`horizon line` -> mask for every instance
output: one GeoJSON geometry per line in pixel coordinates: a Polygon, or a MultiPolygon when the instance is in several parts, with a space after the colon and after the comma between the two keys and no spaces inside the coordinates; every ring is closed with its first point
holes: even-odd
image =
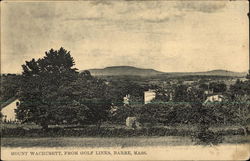
{"type": "MultiPolygon", "coordinates": [[[[163,71],[157,70],[153,68],[146,68],[133,66],[127,65],[118,65],[116,66],[108,66],[101,68],[97,68],[81,69],[77,69],[78,73],[79,72],[86,70],[100,70],[111,67],[129,67],[141,69],[150,70],[154,70],[158,72],[167,73],[200,73],[204,72],[219,71],[233,72],[236,73],[248,73],[248,70],[244,71],[235,71],[223,69],[217,69],[219,68],[213,69],[212,69],[204,71],[185,71],[187,72],[183,71],[179,72],[175,71],[163,71]]],[[[4,73],[0,72],[1,75],[6,74],[18,74],[22,74],[22,70],[21,72],[17,72],[15,73],[11,72],[11,73],[10,72],[6,72],[4,73]]]]}
{"type": "Polygon", "coordinates": [[[90,70],[99,70],[111,67],[131,67],[136,68],[149,70],[153,70],[164,73],[196,73],[203,72],[218,71],[225,71],[239,73],[248,73],[248,69],[247,69],[244,71],[236,71],[224,69],[217,68],[208,70],[200,71],[185,71],[187,72],[183,71],[179,72],[175,71],[162,71],[152,68],[147,68],[134,66],[126,65],[119,65],[115,66],[108,66],[101,68],[96,68],[80,69],[82,70],[78,69],[79,71],[90,70]]]}

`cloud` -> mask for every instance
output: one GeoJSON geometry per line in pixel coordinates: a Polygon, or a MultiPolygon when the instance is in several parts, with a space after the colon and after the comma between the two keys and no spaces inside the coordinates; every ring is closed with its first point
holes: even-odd
{"type": "Polygon", "coordinates": [[[198,2],[184,2],[176,3],[178,4],[174,7],[180,10],[181,11],[194,11],[206,13],[211,13],[216,12],[226,7],[226,3],[224,2],[200,2],[196,1],[198,2]]]}
{"type": "Polygon", "coordinates": [[[63,16],[60,14],[56,13],[56,5],[54,4],[46,3],[48,2],[40,3],[31,2],[29,3],[23,3],[19,5],[15,4],[13,4],[13,8],[15,5],[15,7],[20,13],[20,9],[22,9],[26,12],[24,14],[31,17],[41,19],[50,19],[57,18],[63,16]]]}
{"type": "MultiPolygon", "coordinates": [[[[109,4],[104,3],[104,5],[102,1],[94,1],[96,2],[91,2],[89,8],[85,12],[81,12],[81,14],[77,13],[71,13],[69,18],[66,14],[66,18],[63,20],[70,21],[92,21],[107,22],[106,24],[122,23],[125,22],[128,24],[133,23],[165,23],[171,21],[175,21],[181,18],[185,15],[172,7],[174,3],[159,2],[143,1],[145,2],[134,1],[128,2],[124,1],[116,2],[106,2],[109,4]]],[[[84,10],[84,8],[78,8],[81,6],[73,6],[78,9],[84,10]]]]}
{"type": "Polygon", "coordinates": [[[66,21],[98,21],[104,19],[101,17],[77,17],[75,18],[69,18],[63,19],[66,21]]]}
{"type": "Polygon", "coordinates": [[[169,21],[171,19],[168,17],[165,17],[163,18],[148,19],[142,19],[143,21],[151,23],[161,23],[169,21]]]}
{"type": "Polygon", "coordinates": [[[159,17],[149,18],[145,18],[141,19],[145,22],[152,23],[165,23],[171,21],[175,21],[181,19],[186,15],[184,14],[174,14],[165,16],[159,18],[159,17]]]}
{"type": "Polygon", "coordinates": [[[94,0],[96,1],[92,1],[91,4],[94,5],[110,5],[114,4],[110,1],[98,0],[94,0]]]}
{"type": "MultiPolygon", "coordinates": [[[[211,13],[216,12],[225,8],[226,4],[225,2],[210,2],[206,1],[206,2],[202,1],[202,2],[197,1],[193,2],[180,2],[148,1],[142,1],[144,2],[136,1],[122,1],[118,2],[114,1],[110,2],[106,1],[94,1],[89,3],[89,8],[85,12],[81,12],[81,14],[75,13],[71,13],[69,18],[67,15],[65,19],[67,21],[84,21],[107,22],[107,24],[112,23],[119,23],[123,21],[128,23],[137,21],[139,24],[140,22],[147,23],[168,23],[173,21],[182,20],[188,12],[196,12],[211,13]]],[[[73,6],[77,9],[85,10],[84,6],[73,6]]]]}

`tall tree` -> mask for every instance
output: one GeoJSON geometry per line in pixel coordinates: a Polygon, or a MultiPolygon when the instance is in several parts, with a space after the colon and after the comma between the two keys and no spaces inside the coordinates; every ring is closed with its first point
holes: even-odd
{"type": "MultiPolygon", "coordinates": [[[[89,71],[85,71],[81,73],[80,72],[78,79],[65,86],[61,86],[63,87],[59,89],[60,97],[58,98],[62,98],[72,100],[77,103],[79,107],[84,106],[85,108],[85,112],[80,113],[76,116],[78,116],[85,119],[82,119],[78,120],[78,123],[87,124],[99,124],[103,121],[105,121],[108,117],[109,111],[111,106],[111,102],[109,97],[108,96],[108,87],[104,82],[103,80],[92,77],[89,71]]],[[[82,110],[79,109],[81,112],[82,110]]]]}
{"type": "Polygon", "coordinates": [[[5,102],[9,99],[17,96],[18,91],[19,91],[21,77],[20,75],[12,74],[6,74],[8,75],[4,75],[0,76],[1,80],[0,85],[0,100],[1,104],[5,102]]]}
{"type": "Polygon", "coordinates": [[[45,52],[45,56],[42,58],[37,60],[33,59],[30,61],[26,61],[26,63],[22,66],[23,70],[22,77],[22,81],[20,89],[20,94],[19,96],[21,103],[19,107],[16,111],[17,115],[17,118],[25,122],[34,122],[41,125],[45,128],[47,128],[48,124],[57,122],[63,120],[58,117],[57,113],[68,104],[72,102],[58,102],[58,90],[62,86],[76,80],[77,76],[77,69],[72,67],[75,65],[73,58],[67,50],[60,48],[59,50],[55,50],[51,49],[49,52],[45,52]]]}
{"type": "Polygon", "coordinates": [[[109,86],[109,94],[108,92],[109,97],[115,105],[123,105],[123,97],[125,97],[128,93],[130,96],[129,104],[143,104],[143,98],[144,92],[146,89],[140,85],[132,81],[128,81],[120,80],[118,81],[111,81],[110,85],[109,86]]]}
{"type": "Polygon", "coordinates": [[[209,84],[209,88],[213,90],[213,92],[217,93],[221,93],[226,92],[227,88],[227,85],[223,82],[212,82],[209,84]]]}

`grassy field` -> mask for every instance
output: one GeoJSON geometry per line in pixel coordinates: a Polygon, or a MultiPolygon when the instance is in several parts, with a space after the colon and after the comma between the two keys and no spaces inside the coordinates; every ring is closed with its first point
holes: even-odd
{"type": "Polygon", "coordinates": [[[1,125],[0,129],[11,128],[9,129],[17,128],[21,128],[36,129],[41,129],[41,127],[37,125],[33,124],[15,124],[1,123],[1,125]]]}
{"type": "MultiPolygon", "coordinates": [[[[178,125],[172,126],[154,127],[158,128],[159,132],[150,131],[158,135],[149,135],[144,133],[137,135],[133,135],[134,131],[132,129],[128,129],[123,125],[119,125],[103,124],[101,130],[102,131],[96,131],[94,126],[78,127],[78,128],[69,126],[65,127],[61,126],[51,126],[51,131],[46,135],[42,134],[43,130],[39,126],[32,124],[2,124],[0,129],[12,129],[7,132],[1,139],[1,146],[6,147],[134,147],[157,146],[187,146],[199,144],[196,139],[189,134],[190,132],[185,135],[180,135],[188,131],[197,131],[197,127],[193,125],[178,125]],[[126,135],[109,135],[111,131],[115,132],[119,132],[116,134],[125,134],[122,132],[130,132],[126,135]],[[63,133],[54,133],[58,131],[52,131],[56,127],[61,129],[63,133]],[[171,132],[163,135],[159,135],[164,128],[166,132],[171,132]],[[103,130],[109,133],[102,135],[95,135],[98,133],[103,132],[103,130]],[[23,129],[21,135],[17,135],[15,132],[21,131],[17,129],[23,129]],[[67,133],[67,135],[58,135],[60,134],[64,134],[67,133]],[[117,129],[114,131],[112,130],[117,129]]],[[[210,128],[214,131],[222,130],[226,134],[222,137],[224,138],[222,144],[233,144],[244,143],[242,144],[250,143],[250,136],[239,135],[238,133],[231,132],[234,131],[236,132],[241,129],[242,132],[241,126],[217,126],[210,128]]]]}
{"type": "MultiPolygon", "coordinates": [[[[13,124],[1,123],[0,129],[10,128],[11,129],[17,128],[32,129],[41,129],[41,126],[34,124],[13,124]]],[[[217,131],[222,130],[233,130],[242,129],[242,127],[241,126],[233,125],[218,125],[220,126],[215,126],[211,127],[211,130],[217,131]]],[[[177,125],[167,126],[153,126],[155,127],[170,128],[168,129],[176,128],[186,130],[191,129],[196,130],[197,128],[198,127],[193,125],[179,124],[175,124],[177,125]]],[[[126,128],[126,125],[122,125],[112,124],[105,123],[101,125],[101,127],[114,128],[126,128]]],[[[50,128],[60,127],[61,128],[68,128],[76,126],[77,125],[49,125],[50,128]]],[[[96,125],[94,125],[89,125],[86,127],[92,127],[96,125]]],[[[250,125],[248,127],[250,130],[250,125]]]]}
{"type": "Polygon", "coordinates": [[[170,136],[168,137],[150,137],[122,138],[91,138],[93,137],[81,138],[62,137],[54,138],[3,138],[2,141],[2,146],[11,147],[123,147],[144,146],[152,146],[179,145],[193,145],[193,143],[190,138],[184,137],[174,137],[170,136]]]}
{"type": "MultiPolygon", "coordinates": [[[[47,138],[2,138],[1,143],[3,147],[134,147],[157,146],[187,146],[196,144],[190,137],[168,136],[162,137],[142,137],[120,138],[116,137],[110,138],[102,138],[86,137],[82,138],[76,137],[67,137],[47,138]]],[[[250,136],[233,136],[226,136],[222,144],[250,143],[250,136]]]]}

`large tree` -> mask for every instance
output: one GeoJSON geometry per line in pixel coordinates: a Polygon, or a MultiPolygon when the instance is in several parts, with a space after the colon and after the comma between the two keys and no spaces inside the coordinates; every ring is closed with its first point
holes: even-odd
{"type": "Polygon", "coordinates": [[[213,82],[209,83],[209,88],[213,90],[213,92],[218,93],[222,93],[227,91],[227,85],[223,82],[213,82]]]}
{"type": "Polygon", "coordinates": [[[132,81],[129,81],[119,80],[117,81],[112,81],[110,82],[108,96],[112,101],[115,105],[123,105],[123,97],[124,97],[129,94],[130,96],[129,104],[143,104],[144,92],[146,89],[140,85],[132,81]]]}
{"type": "Polygon", "coordinates": [[[242,126],[243,130],[244,128],[245,135],[247,134],[249,123],[250,125],[250,80],[246,81],[242,82],[244,81],[237,80],[235,84],[231,85],[230,88],[229,95],[231,96],[229,100],[228,108],[229,108],[234,111],[235,116],[234,119],[235,123],[237,123],[242,126]]]}
{"type": "Polygon", "coordinates": [[[108,87],[104,82],[103,80],[96,78],[92,77],[89,71],[85,71],[81,73],[80,73],[77,80],[76,80],[65,86],[62,86],[59,90],[59,98],[65,99],[72,100],[79,106],[84,106],[85,108],[84,112],[80,113],[78,113],[77,117],[79,118],[77,123],[86,124],[96,124],[100,125],[101,122],[106,120],[108,117],[109,111],[111,106],[111,102],[108,93],[108,87]]]}
{"type": "Polygon", "coordinates": [[[16,97],[19,90],[21,77],[20,75],[12,74],[8,74],[6,75],[2,75],[0,76],[1,80],[0,87],[0,100],[1,104],[7,101],[12,98],[16,97]]]}
{"type": "MultiPolygon", "coordinates": [[[[45,128],[51,123],[57,123],[63,120],[62,117],[65,115],[57,116],[67,105],[72,104],[71,100],[68,102],[62,102],[58,101],[58,89],[63,86],[77,79],[77,69],[73,68],[74,64],[74,61],[69,52],[62,48],[58,50],[51,49],[50,51],[46,52],[44,57],[38,60],[32,59],[31,61],[27,61],[22,67],[23,68],[22,79],[19,96],[21,103],[19,107],[16,111],[18,119],[22,120],[24,122],[34,122],[41,125],[45,128]]],[[[76,104],[72,107],[77,106],[76,104]]]]}

